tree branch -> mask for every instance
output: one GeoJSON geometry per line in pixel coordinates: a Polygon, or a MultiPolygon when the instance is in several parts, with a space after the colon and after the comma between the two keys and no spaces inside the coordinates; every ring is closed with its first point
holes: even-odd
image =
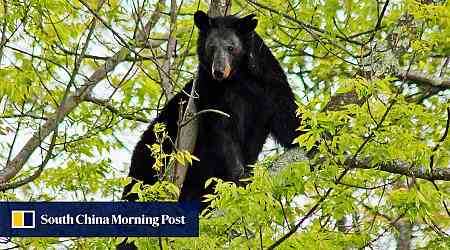
{"type": "Polygon", "coordinates": [[[208,16],[212,17],[223,16],[228,15],[231,9],[231,0],[211,0],[210,3],[210,5],[208,11],[208,16]]]}
{"type": "Polygon", "coordinates": [[[431,170],[425,166],[416,166],[416,165],[397,160],[397,161],[386,163],[381,163],[374,165],[370,165],[371,159],[364,160],[356,160],[353,162],[347,162],[347,167],[351,168],[370,169],[374,169],[396,174],[428,180],[432,181],[439,180],[450,181],[450,168],[435,168],[431,170]]]}
{"type": "MultiPolygon", "coordinates": [[[[91,22],[86,40],[81,52],[80,56],[75,58],[75,66],[69,80],[62,98],[60,106],[52,116],[53,118],[46,121],[44,125],[35,132],[33,136],[25,145],[12,161],[7,161],[5,168],[0,171],[0,186],[6,186],[6,182],[15,176],[23,167],[26,162],[34,151],[42,142],[46,137],[52,133],[57,134],[59,125],[66,115],[74,109],[79,103],[81,99],[76,98],[70,93],[70,89],[72,86],[78,73],[84,54],[87,50],[87,48],[96,25],[96,19],[94,18],[91,22]]],[[[99,0],[97,12],[103,4],[105,0],[99,0]]],[[[41,164],[40,168],[44,168],[48,160],[41,164]]],[[[41,174],[38,170],[36,178],[41,174]]]]}
{"type": "Polygon", "coordinates": [[[7,41],[6,33],[7,29],[7,21],[6,19],[8,11],[7,1],[5,0],[3,0],[4,18],[2,25],[1,35],[0,42],[0,67],[2,63],[3,53],[3,48],[7,41]]]}
{"type": "MultiPolygon", "coordinates": [[[[384,5],[381,13],[378,17],[377,22],[375,26],[374,30],[379,30],[381,26],[381,23],[387,9],[387,7],[389,4],[389,0],[386,0],[385,4],[384,5]]],[[[376,32],[373,32],[371,36],[367,42],[365,43],[367,44],[373,41],[374,37],[375,39],[376,32]]]]}
{"type": "Polygon", "coordinates": [[[101,99],[90,95],[85,98],[85,101],[93,103],[104,107],[110,111],[110,112],[115,114],[127,120],[138,121],[146,123],[150,123],[150,120],[144,117],[127,114],[121,112],[116,108],[107,100],[101,99]]]}
{"type": "Polygon", "coordinates": [[[193,120],[198,118],[199,116],[204,114],[207,113],[215,113],[224,116],[228,118],[230,118],[230,115],[222,111],[214,109],[205,109],[193,114],[193,116],[187,120],[182,122],[180,125],[182,127],[186,125],[193,120]]]}
{"type": "Polygon", "coordinates": [[[397,77],[401,79],[410,80],[408,81],[413,81],[418,84],[421,84],[426,85],[432,87],[437,87],[441,89],[441,90],[450,89],[450,79],[441,77],[431,77],[427,75],[416,72],[410,71],[411,72],[402,71],[397,73],[397,77]]]}
{"type": "MultiPolygon", "coordinates": [[[[153,61],[157,59],[162,59],[166,57],[164,55],[152,56],[151,57],[147,56],[138,55],[134,55],[132,56],[127,56],[127,58],[125,58],[125,61],[133,61],[131,62],[138,61],[144,61],[148,60],[153,61]]],[[[71,55],[78,56],[80,55],[75,52],[73,52],[59,45],[54,45],[58,48],[63,52],[57,52],[55,51],[56,54],[61,55],[71,55]]],[[[110,57],[106,56],[102,56],[90,54],[85,54],[84,58],[87,58],[95,60],[100,60],[104,61],[109,59],[110,57]]],[[[155,44],[153,45],[159,44],[157,47],[167,41],[163,40],[155,40],[155,44]]],[[[193,56],[196,54],[194,53],[188,53],[187,56],[193,56]]]]}
{"type": "Polygon", "coordinates": [[[29,183],[33,181],[39,177],[42,173],[49,160],[52,158],[52,152],[54,148],[56,140],[57,135],[56,131],[52,137],[49,148],[48,147],[47,153],[44,159],[40,165],[39,166],[35,173],[30,176],[20,180],[10,183],[4,182],[6,183],[0,183],[0,191],[4,191],[10,189],[16,188],[29,183]]]}
{"type": "MultiPolygon", "coordinates": [[[[73,93],[68,94],[67,98],[61,104],[58,110],[51,114],[45,124],[30,138],[19,152],[5,167],[6,168],[0,170],[0,183],[5,183],[16,175],[23,167],[37,147],[42,143],[42,141],[54,131],[58,124],[62,122],[66,116],[70,113],[91,94],[94,88],[101,80],[105,79],[108,73],[115,69],[118,64],[125,60],[130,53],[129,48],[124,47],[111,57],[90,76],[85,82],[83,86],[78,89],[73,93]]],[[[147,38],[149,34],[142,34],[142,30],[137,37],[137,44],[146,42],[138,39],[147,38]]],[[[152,21],[159,18],[160,13],[156,11],[153,14],[154,18],[151,18],[150,23],[157,23],[152,21]]],[[[152,28],[155,25],[148,24],[144,27],[152,28]]],[[[150,32],[150,30],[145,30],[146,32],[150,32]]]]}
{"type": "MultiPolygon", "coordinates": [[[[296,18],[284,13],[282,13],[271,7],[257,2],[254,0],[246,0],[247,2],[256,6],[263,9],[281,16],[297,24],[302,28],[306,29],[311,35],[312,31],[317,32],[323,34],[331,35],[328,31],[309,24],[300,20],[296,19],[296,18]]],[[[339,39],[351,43],[361,46],[365,44],[359,41],[353,40],[350,38],[356,36],[352,35],[345,37],[335,34],[331,34],[334,36],[339,39]]],[[[362,34],[364,34],[377,31],[378,30],[371,30],[366,32],[362,34]]]]}
{"type": "Polygon", "coordinates": [[[176,38],[175,34],[176,30],[177,5],[176,0],[171,0],[170,13],[170,21],[169,34],[167,46],[166,51],[166,56],[162,66],[159,70],[160,74],[161,82],[162,88],[163,86],[164,93],[167,99],[171,99],[174,95],[170,77],[171,63],[172,55],[176,48],[176,38]]]}

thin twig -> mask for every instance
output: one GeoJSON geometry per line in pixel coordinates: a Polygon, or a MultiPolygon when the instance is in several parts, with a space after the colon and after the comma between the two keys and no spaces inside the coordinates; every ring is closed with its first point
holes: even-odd
{"type": "Polygon", "coordinates": [[[201,115],[208,113],[215,113],[226,117],[228,118],[232,117],[230,115],[222,111],[214,109],[207,109],[200,111],[196,113],[191,117],[187,120],[182,122],[180,125],[182,127],[186,125],[193,120],[198,118],[201,115]]]}

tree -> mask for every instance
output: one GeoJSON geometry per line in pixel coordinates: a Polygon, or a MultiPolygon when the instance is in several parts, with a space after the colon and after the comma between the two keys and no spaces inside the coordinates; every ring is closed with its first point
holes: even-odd
{"type": "MultiPolygon", "coordinates": [[[[351,249],[356,248],[445,249],[450,247],[449,230],[450,153],[449,126],[450,122],[449,23],[450,5],[445,1],[302,1],[234,0],[230,10],[232,14],[257,13],[259,21],[257,30],[283,65],[296,92],[302,121],[299,127],[307,132],[295,141],[303,147],[283,153],[269,143],[262,159],[255,166],[251,183],[244,187],[214,179],[217,192],[208,197],[219,213],[205,214],[201,221],[201,236],[196,239],[137,239],[136,244],[166,248],[236,248],[351,249]],[[305,155],[305,150],[314,149],[314,154],[305,155]]],[[[0,185],[0,200],[119,200],[133,143],[166,101],[189,80],[195,78],[197,59],[195,53],[196,34],[191,18],[196,9],[208,9],[207,1],[51,1],[0,2],[0,185]]],[[[15,248],[43,247],[64,243],[79,248],[107,248],[122,239],[16,239],[8,243],[15,248]]],[[[192,133],[183,139],[192,140],[192,133]]],[[[145,196],[146,187],[139,191],[145,196]]]]}

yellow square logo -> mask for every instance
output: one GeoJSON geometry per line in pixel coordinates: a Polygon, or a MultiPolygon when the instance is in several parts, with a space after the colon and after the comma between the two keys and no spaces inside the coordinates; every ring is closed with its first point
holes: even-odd
{"type": "Polygon", "coordinates": [[[11,215],[11,228],[15,229],[34,228],[35,228],[35,211],[31,210],[12,210],[11,215]]]}

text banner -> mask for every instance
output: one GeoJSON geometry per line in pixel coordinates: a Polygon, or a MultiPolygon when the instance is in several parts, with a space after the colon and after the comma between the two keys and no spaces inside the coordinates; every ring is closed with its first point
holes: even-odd
{"type": "Polygon", "coordinates": [[[193,202],[106,202],[0,202],[0,236],[7,237],[43,237],[47,236],[62,237],[92,237],[125,236],[136,237],[140,236],[155,237],[159,236],[176,237],[198,237],[199,228],[199,214],[200,204],[193,202]]]}

